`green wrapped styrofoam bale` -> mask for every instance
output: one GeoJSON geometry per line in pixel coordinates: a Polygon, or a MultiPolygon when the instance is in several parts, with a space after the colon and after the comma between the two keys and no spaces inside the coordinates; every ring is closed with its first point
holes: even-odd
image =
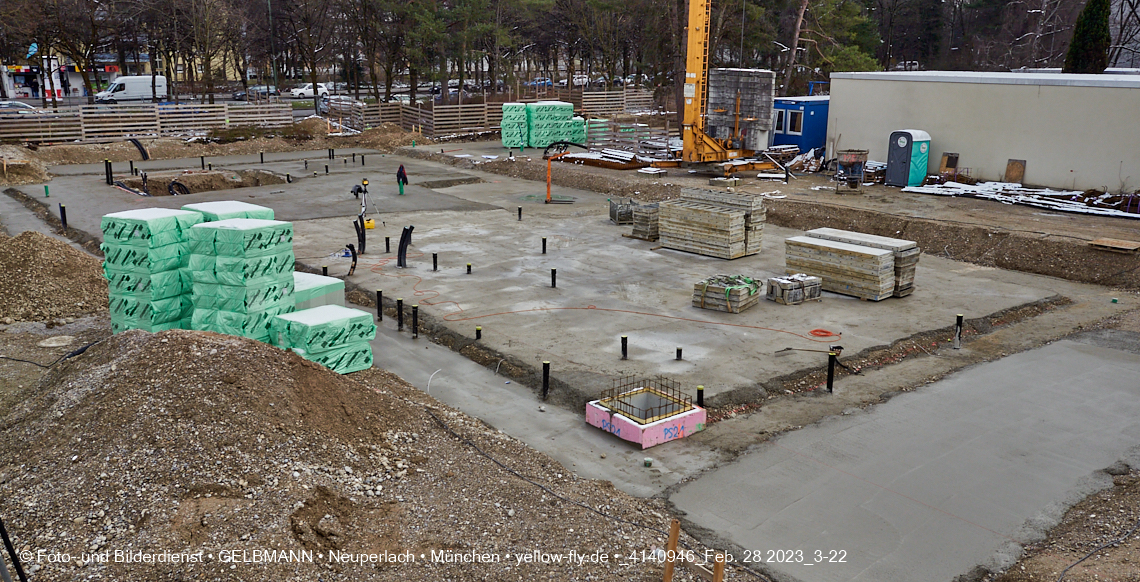
{"type": "Polygon", "coordinates": [[[250,313],[241,313],[222,310],[206,309],[194,309],[191,321],[191,328],[195,330],[208,331],[251,338],[268,343],[270,335],[269,330],[269,324],[275,316],[292,310],[291,306],[278,306],[261,311],[250,313]]]}
{"type": "Polygon", "coordinates": [[[190,315],[193,308],[188,295],[181,295],[152,301],[142,300],[137,297],[124,295],[109,295],[109,309],[112,320],[122,324],[139,326],[178,321],[190,315]]]}
{"type": "Polygon", "coordinates": [[[195,254],[243,257],[254,257],[278,254],[287,249],[292,252],[293,229],[292,223],[274,220],[235,218],[212,222],[207,222],[196,225],[189,231],[190,251],[195,254]]]}
{"type": "Polygon", "coordinates": [[[121,272],[126,271],[140,273],[157,273],[187,267],[189,259],[189,244],[185,242],[178,242],[161,246],[152,247],[125,245],[103,242],[100,247],[104,254],[104,274],[117,271],[121,272]]]}
{"type": "Polygon", "coordinates": [[[372,316],[367,312],[335,305],[325,305],[275,317],[270,324],[271,343],[283,348],[300,348],[311,354],[323,352],[351,343],[366,342],[375,338],[376,328],[372,321],[372,316]]]}
{"type": "Polygon", "coordinates": [[[148,247],[160,247],[188,240],[185,231],[204,220],[201,213],[183,210],[156,208],[146,208],[107,214],[102,217],[101,228],[105,242],[121,245],[148,247]]]}
{"type": "Polygon", "coordinates": [[[190,329],[190,319],[185,319],[177,321],[154,324],[125,323],[116,321],[112,318],[111,327],[113,334],[115,334],[132,329],[140,329],[154,333],[171,329],[190,329]]]}
{"type": "Polygon", "coordinates": [[[213,309],[244,313],[260,311],[273,307],[287,305],[292,306],[294,284],[292,280],[268,282],[260,285],[235,286],[210,283],[198,283],[193,285],[192,302],[195,309],[213,309]]]}
{"type": "Polygon", "coordinates": [[[128,271],[122,271],[112,268],[104,271],[109,283],[109,294],[114,295],[125,295],[147,300],[155,300],[168,298],[190,292],[192,285],[189,269],[177,269],[152,273],[128,271]]]}
{"type": "Polygon", "coordinates": [[[274,220],[274,211],[270,208],[239,201],[214,201],[189,204],[182,206],[182,210],[192,211],[201,213],[204,218],[203,222],[213,222],[236,218],[259,219],[274,220]]]}
{"type": "Polygon", "coordinates": [[[189,266],[194,284],[205,283],[215,283],[238,286],[269,284],[275,282],[291,281],[295,262],[292,248],[286,251],[272,255],[257,257],[239,257],[196,254],[190,255],[189,266]]]}
{"type": "Polygon", "coordinates": [[[502,107],[503,116],[502,117],[504,123],[514,122],[521,123],[525,123],[527,119],[527,107],[525,103],[504,103],[502,107]]]}
{"type": "Polygon", "coordinates": [[[373,356],[371,345],[367,342],[359,342],[345,345],[319,353],[309,353],[301,348],[289,348],[294,352],[306,359],[323,365],[336,373],[345,374],[371,368],[373,363],[373,356]]]}
{"type": "Polygon", "coordinates": [[[335,305],[344,306],[345,286],[344,281],[337,278],[296,271],[293,274],[294,290],[293,295],[296,308],[299,311],[323,305],[335,305]]]}

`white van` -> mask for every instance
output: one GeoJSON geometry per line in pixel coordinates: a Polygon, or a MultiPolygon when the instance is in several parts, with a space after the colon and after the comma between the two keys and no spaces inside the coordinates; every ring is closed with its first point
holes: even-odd
{"type": "Polygon", "coordinates": [[[112,104],[127,101],[150,101],[153,95],[164,101],[167,97],[167,79],[161,75],[153,77],[154,89],[152,93],[152,76],[148,75],[141,76],[121,76],[115,79],[106,90],[96,94],[94,102],[112,104]]]}

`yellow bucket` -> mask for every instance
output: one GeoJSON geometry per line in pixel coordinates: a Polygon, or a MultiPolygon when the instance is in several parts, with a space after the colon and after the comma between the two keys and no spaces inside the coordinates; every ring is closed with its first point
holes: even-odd
{"type": "Polygon", "coordinates": [[[365,219],[364,222],[365,229],[374,229],[375,227],[375,223],[374,219],[365,219]]]}

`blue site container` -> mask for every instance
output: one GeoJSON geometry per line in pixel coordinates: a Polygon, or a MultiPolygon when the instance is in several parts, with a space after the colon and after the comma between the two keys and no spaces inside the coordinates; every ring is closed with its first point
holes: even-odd
{"type": "Polygon", "coordinates": [[[802,153],[814,148],[821,149],[825,146],[829,101],[830,97],[826,95],[821,96],[781,97],[774,99],[773,115],[774,119],[772,135],[772,145],[797,145],[802,153]]]}

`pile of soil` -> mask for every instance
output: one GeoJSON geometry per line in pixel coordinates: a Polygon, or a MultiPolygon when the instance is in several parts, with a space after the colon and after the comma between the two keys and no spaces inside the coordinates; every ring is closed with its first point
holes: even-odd
{"type": "MultiPolygon", "coordinates": [[[[615,490],[609,483],[584,480],[514,439],[441,404],[387,372],[374,369],[342,377],[286,351],[244,338],[181,329],[154,334],[133,330],[112,337],[54,368],[39,385],[22,390],[22,402],[0,421],[0,509],[18,551],[110,555],[108,562],[64,563],[32,559],[36,580],[331,580],[661,579],[661,567],[640,557],[664,545],[664,534],[629,524],[630,520],[665,532],[669,519],[662,501],[640,501],[615,490]],[[611,560],[595,564],[518,563],[514,555],[535,550],[556,553],[603,551],[611,560]],[[338,562],[331,557],[406,553],[413,555],[416,563],[338,562]],[[178,556],[182,562],[114,562],[115,551],[178,556]],[[433,562],[431,552],[453,556],[487,555],[502,561],[489,563],[433,562]],[[268,550],[310,554],[311,559],[249,562],[268,550]],[[526,478],[512,474],[480,451],[526,478]]],[[[705,550],[686,536],[682,538],[701,555],[705,550]]]]}
{"type": "Polygon", "coordinates": [[[29,155],[30,151],[19,147],[0,145],[0,185],[15,185],[41,183],[48,180],[45,165],[33,155],[29,155]]]}
{"type": "Polygon", "coordinates": [[[390,153],[401,147],[411,146],[414,142],[418,145],[432,143],[431,139],[427,138],[418,132],[411,132],[405,131],[397,125],[389,123],[384,123],[364,131],[357,136],[338,138],[331,138],[344,142],[344,147],[357,147],[375,149],[386,153],[390,153]]]}
{"type": "Polygon", "coordinates": [[[14,321],[39,321],[71,317],[108,308],[108,285],[102,274],[101,261],[59,240],[34,231],[27,231],[15,237],[0,237],[0,273],[5,273],[0,279],[0,321],[7,323],[14,321]]]}

